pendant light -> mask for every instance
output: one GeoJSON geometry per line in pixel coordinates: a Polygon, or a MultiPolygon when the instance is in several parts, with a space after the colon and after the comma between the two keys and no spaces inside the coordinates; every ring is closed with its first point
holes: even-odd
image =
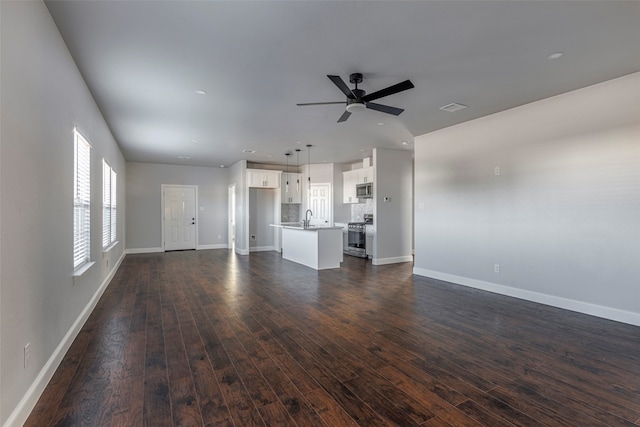
{"type": "Polygon", "coordinates": [[[311,175],[310,177],[311,172],[310,153],[312,145],[311,144],[307,144],[306,146],[308,150],[308,181],[309,199],[311,196],[311,175]]]}
{"type": "Polygon", "coordinates": [[[285,153],[287,165],[286,166],[286,181],[285,192],[288,193],[289,191],[289,156],[292,154],[288,152],[286,153],[285,153]]]}
{"type": "MultiPolygon", "coordinates": [[[[299,154],[301,150],[302,149],[296,149],[297,158],[296,161],[296,168],[298,172],[299,170],[299,154]]],[[[300,190],[300,182],[299,173],[295,176],[297,176],[296,183],[296,191],[299,192],[300,190]]]]}

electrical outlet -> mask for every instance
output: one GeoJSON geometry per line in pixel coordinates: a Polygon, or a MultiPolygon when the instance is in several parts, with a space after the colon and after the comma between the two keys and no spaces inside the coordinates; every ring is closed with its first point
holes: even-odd
{"type": "Polygon", "coordinates": [[[500,273],[500,264],[494,264],[494,272],[496,273],[500,273]]]}
{"type": "Polygon", "coordinates": [[[221,235],[218,235],[218,240],[221,240],[222,239],[221,235]]]}
{"type": "Polygon", "coordinates": [[[23,360],[24,364],[24,368],[26,368],[29,366],[30,362],[30,343],[27,343],[24,347],[23,360]]]}
{"type": "Polygon", "coordinates": [[[501,170],[499,166],[495,166],[497,167],[494,167],[494,175],[498,176],[501,175],[501,170]]]}
{"type": "Polygon", "coordinates": [[[251,234],[253,235],[251,235],[251,240],[256,240],[256,235],[251,234]]]}

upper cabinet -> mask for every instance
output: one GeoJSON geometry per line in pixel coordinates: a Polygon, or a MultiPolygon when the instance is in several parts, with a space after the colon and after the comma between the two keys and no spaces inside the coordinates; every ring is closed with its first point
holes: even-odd
{"type": "Polygon", "coordinates": [[[247,181],[249,187],[260,188],[280,188],[280,179],[281,171],[270,170],[254,169],[247,169],[247,181]]]}
{"type": "Polygon", "coordinates": [[[373,171],[373,167],[367,167],[363,168],[351,170],[343,172],[343,204],[355,203],[359,203],[359,199],[357,198],[356,187],[359,184],[368,183],[372,183],[374,179],[373,171]]]}
{"type": "Polygon", "coordinates": [[[356,184],[369,183],[373,182],[374,178],[373,171],[373,167],[367,167],[363,168],[354,170],[357,172],[357,180],[356,184]]]}
{"type": "Polygon", "coordinates": [[[358,203],[358,200],[356,196],[356,190],[357,174],[356,170],[351,170],[343,172],[343,203],[347,204],[350,203],[358,203]]]}
{"type": "Polygon", "coordinates": [[[298,204],[302,203],[302,174],[298,173],[282,173],[281,180],[281,203],[286,204],[298,204]]]}

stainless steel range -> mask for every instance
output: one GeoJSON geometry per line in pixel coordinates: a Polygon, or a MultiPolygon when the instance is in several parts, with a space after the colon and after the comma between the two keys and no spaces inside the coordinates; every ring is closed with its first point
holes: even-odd
{"type": "Polygon", "coordinates": [[[364,222],[349,222],[347,226],[347,238],[345,242],[344,253],[353,256],[367,258],[366,249],[366,225],[373,223],[373,214],[364,214],[364,222]]]}

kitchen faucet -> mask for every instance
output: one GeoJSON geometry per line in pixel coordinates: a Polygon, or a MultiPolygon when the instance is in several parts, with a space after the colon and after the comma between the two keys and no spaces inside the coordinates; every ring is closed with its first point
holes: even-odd
{"type": "Polygon", "coordinates": [[[310,209],[307,209],[305,213],[305,220],[303,220],[303,227],[305,228],[309,228],[310,224],[310,220],[308,217],[309,213],[312,217],[313,213],[310,209]]]}

